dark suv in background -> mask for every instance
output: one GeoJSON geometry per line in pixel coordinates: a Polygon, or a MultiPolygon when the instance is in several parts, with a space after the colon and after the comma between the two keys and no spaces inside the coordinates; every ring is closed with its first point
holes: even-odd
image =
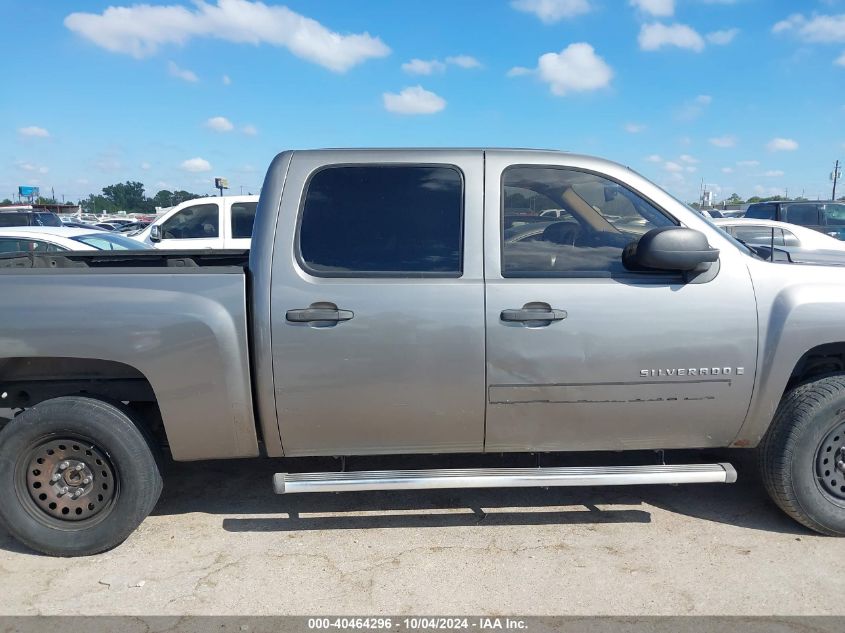
{"type": "Polygon", "coordinates": [[[774,202],[753,203],[749,206],[744,217],[755,219],[763,219],[780,221],[807,227],[829,235],[841,240],[845,240],[845,202],[823,201],[778,201],[774,202]]]}
{"type": "Polygon", "coordinates": [[[35,226],[42,226],[61,227],[63,224],[59,216],[53,212],[43,211],[4,211],[0,210],[0,227],[35,226]]]}

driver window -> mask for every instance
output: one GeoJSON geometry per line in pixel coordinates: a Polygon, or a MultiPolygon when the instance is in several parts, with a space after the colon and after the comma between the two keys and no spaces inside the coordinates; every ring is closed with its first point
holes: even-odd
{"type": "Polygon", "coordinates": [[[219,205],[213,204],[201,204],[187,207],[179,211],[162,224],[162,234],[165,239],[182,239],[215,238],[219,236],[219,205]]]}
{"type": "Polygon", "coordinates": [[[677,224],[634,192],[612,181],[597,175],[570,169],[536,166],[521,166],[508,168],[503,174],[503,213],[502,276],[507,277],[588,277],[633,274],[623,266],[622,250],[651,229],[677,224]]]}

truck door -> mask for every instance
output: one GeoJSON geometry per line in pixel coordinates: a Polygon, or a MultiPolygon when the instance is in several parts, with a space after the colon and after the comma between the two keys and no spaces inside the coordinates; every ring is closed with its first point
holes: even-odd
{"type": "Polygon", "coordinates": [[[716,446],[730,443],[743,422],[752,392],[755,371],[757,320],[754,294],[744,256],[703,219],[684,216],[688,227],[705,231],[712,245],[722,250],[718,267],[688,283],[680,274],[627,271],[622,260],[624,246],[653,228],[680,223],[663,208],[678,208],[668,195],[627,169],[616,167],[612,177],[597,171],[607,164],[573,156],[487,152],[485,235],[486,267],[487,382],[486,450],[491,451],[550,450],[603,450],[716,446]]]}
{"type": "Polygon", "coordinates": [[[481,451],[484,433],[484,303],[482,239],[483,195],[483,154],[479,151],[345,151],[295,152],[284,184],[274,248],[270,305],[276,410],[285,455],[323,455],[481,451]]]}
{"type": "Polygon", "coordinates": [[[201,202],[189,205],[179,210],[161,223],[162,239],[158,242],[152,242],[155,247],[161,249],[222,249],[224,242],[221,230],[221,205],[215,202],[201,202]]]}

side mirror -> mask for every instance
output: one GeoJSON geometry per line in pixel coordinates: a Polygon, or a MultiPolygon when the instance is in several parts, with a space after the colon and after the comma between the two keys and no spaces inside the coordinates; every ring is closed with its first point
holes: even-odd
{"type": "Polygon", "coordinates": [[[152,225],[150,232],[150,240],[153,242],[160,242],[163,237],[161,227],[160,225],[152,225]]]}
{"type": "Polygon", "coordinates": [[[719,250],[709,246],[705,235],[697,230],[681,227],[664,227],[651,230],[641,237],[639,241],[630,245],[625,254],[626,266],[633,264],[635,268],[690,272],[699,272],[707,270],[712,263],[718,260],[719,250]]]}

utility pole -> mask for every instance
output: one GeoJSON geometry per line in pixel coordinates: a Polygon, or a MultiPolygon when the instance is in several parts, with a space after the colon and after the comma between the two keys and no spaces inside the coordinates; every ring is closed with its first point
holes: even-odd
{"type": "Polygon", "coordinates": [[[836,193],[837,181],[841,176],[840,161],[836,159],[834,170],[831,175],[831,178],[833,182],[832,196],[831,199],[836,201],[836,193]]]}

